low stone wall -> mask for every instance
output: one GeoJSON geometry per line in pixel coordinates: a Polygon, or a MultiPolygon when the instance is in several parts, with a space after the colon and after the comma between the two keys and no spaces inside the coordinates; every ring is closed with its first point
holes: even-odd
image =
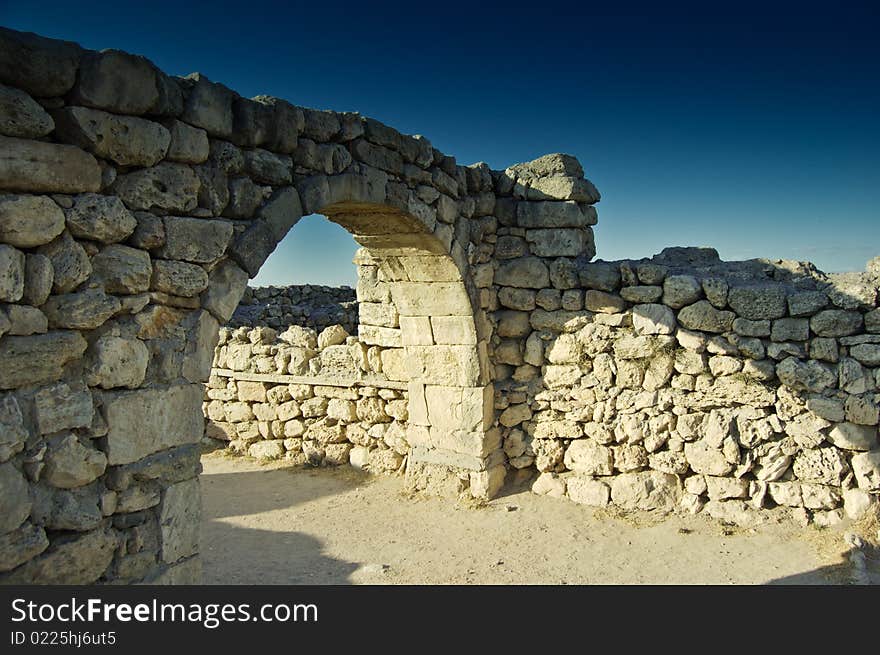
{"type": "Polygon", "coordinates": [[[232,327],[269,327],[281,331],[292,325],[307,327],[320,331],[332,325],[340,325],[351,334],[356,334],[358,322],[358,309],[355,290],[348,287],[334,287],[307,284],[281,287],[248,287],[227,326],[232,327]]]}
{"type": "Polygon", "coordinates": [[[754,524],[768,515],[759,508],[788,507],[797,520],[826,525],[863,514],[880,493],[880,452],[877,427],[880,401],[880,310],[876,307],[880,260],[872,262],[868,273],[827,276],[806,265],[788,262],[721,263],[714,250],[673,248],[650,260],[588,263],[575,270],[552,272],[555,289],[532,290],[527,282],[499,290],[495,347],[496,406],[511,467],[536,467],[541,472],[532,489],[594,506],[613,504],[626,509],[670,509],[680,507],[738,524],[754,524]]]}
{"type": "Polygon", "coordinates": [[[223,328],[205,395],[206,437],[227,442],[229,450],[265,460],[287,459],[296,464],[328,465],[349,464],[374,472],[387,473],[401,471],[409,446],[407,441],[408,397],[405,382],[390,380],[382,374],[382,349],[374,346],[372,351],[338,326],[331,326],[318,334],[313,329],[293,326],[278,336],[271,328],[223,328]],[[369,351],[375,356],[372,366],[369,351]]]}

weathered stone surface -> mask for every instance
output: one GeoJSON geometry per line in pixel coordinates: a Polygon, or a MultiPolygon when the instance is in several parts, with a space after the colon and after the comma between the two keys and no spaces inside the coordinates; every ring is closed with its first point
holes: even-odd
{"type": "Polygon", "coordinates": [[[146,167],[153,166],[164,158],[170,143],[170,134],[167,129],[158,123],[131,116],[119,116],[102,111],[83,107],[66,107],[54,112],[57,133],[63,142],[73,144],[101,158],[110,160],[122,166],[133,166],[146,167]]]}
{"type": "Polygon", "coordinates": [[[51,293],[54,277],[54,273],[51,260],[44,255],[35,253],[26,254],[25,271],[25,280],[22,298],[22,302],[37,307],[43,304],[51,293]]]}
{"type": "Polygon", "coordinates": [[[788,300],[789,312],[791,316],[796,317],[810,316],[822,309],[828,304],[828,297],[823,291],[803,291],[794,293],[788,296],[788,300]]]}
{"type": "Polygon", "coordinates": [[[576,202],[570,201],[565,202],[543,201],[541,202],[519,202],[517,206],[517,224],[523,228],[581,228],[592,224],[576,202]]]}
{"type": "Polygon", "coordinates": [[[93,329],[100,326],[121,309],[120,301],[114,297],[106,294],[102,289],[88,289],[81,292],[51,296],[42,308],[48,318],[50,327],[54,328],[93,329]]]}
{"type": "Polygon", "coordinates": [[[26,336],[30,334],[44,334],[49,328],[49,321],[44,313],[35,307],[29,307],[26,305],[8,305],[6,308],[6,315],[9,319],[9,334],[16,334],[20,336],[26,336]]]}
{"type": "Polygon", "coordinates": [[[637,304],[648,304],[655,303],[661,299],[663,291],[661,286],[628,286],[621,289],[620,294],[624,300],[637,304]]]}
{"type": "Polygon", "coordinates": [[[154,107],[159,100],[156,70],[146,58],[115,50],[106,50],[99,52],[89,52],[82,59],[76,85],[73,89],[71,97],[73,103],[112,111],[116,113],[140,115],[146,113],[154,107]]]}
{"type": "Polygon", "coordinates": [[[226,138],[232,134],[233,128],[233,119],[232,104],[235,94],[224,85],[212,82],[206,77],[199,73],[193,73],[185,79],[193,81],[187,97],[181,119],[187,123],[206,130],[210,135],[226,138]]]}
{"type": "Polygon", "coordinates": [[[0,244],[0,301],[11,302],[17,302],[23,297],[25,278],[25,254],[11,246],[0,244]]]}
{"type": "Polygon", "coordinates": [[[197,207],[200,182],[194,171],[190,167],[177,163],[163,162],[154,166],[119,175],[111,187],[112,191],[119,196],[128,208],[135,210],[153,210],[184,213],[197,207]]]}
{"type": "Polygon", "coordinates": [[[152,275],[151,288],[158,291],[184,297],[192,297],[197,295],[208,287],[208,275],[202,266],[169,260],[153,260],[152,265],[152,275]]]}
{"type": "Polygon", "coordinates": [[[38,253],[46,257],[50,260],[53,272],[53,282],[52,289],[54,293],[66,293],[72,291],[88,278],[92,271],[90,259],[81,245],[74,240],[70,233],[65,231],[62,235],[50,243],[40,247],[38,253]]]}
{"type": "Polygon", "coordinates": [[[209,276],[209,284],[207,290],[201,294],[201,305],[209,311],[222,323],[226,323],[232,315],[247,285],[248,275],[230,260],[224,260],[212,270],[209,276]]]}
{"type": "Polygon", "coordinates": [[[135,215],[137,225],[128,242],[134,247],[151,250],[161,247],[165,242],[165,230],[164,223],[162,218],[146,212],[136,212],[135,215]]]}
{"type": "Polygon", "coordinates": [[[32,95],[40,97],[49,97],[62,96],[72,88],[76,79],[77,70],[83,51],[78,45],[72,42],[46,38],[33,33],[0,28],[0,79],[7,83],[23,89],[32,95]]]}
{"type": "Polygon", "coordinates": [[[4,371],[0,379],[0,389],[11,389],[16,387],[55,381],[63,376],[64,366],[69,362],[80,358],[88,346],[85,340],[78,332],[60,331],[41,335],[27,336],[6,336],[0,343],[0,370],[4,371]]]}
{"type": "Polygon", "coordinates": [[[876,426],[859,425],[847,422],[843,422],[836,425],[827,433],[827,440],[834,445],[845,450],[865,451],[873,449],[878,447],[878,431],[876,426]]]}
{"type": "Polygon", "coordinates": [[[299,221],[303,214],[299,196],[296,188],[291,186],[276,189],[259,210],[257,214],[269,227],[276,242],[281,240],[294,225],[299,221]]]}
{"type": "Polygon", "coordinates": [[[55,144],[9,137],[0,137],[0,189],[25,192],[73,193],[97,191],[101,188],[101,170],[94,156],[75,146],[55,144]]]}
{"type": "Polygon", "coordinates": [[[25,442],[30,434],[24,424],[23,416],[15,396],[11,394],[5,394],[0,397],[0,462],[5,462],[17,453],[24,449],[25,442]]]}
{"type": "Polygon", "coordinates": [[[627,473],[616,476],[611,483],[611,498],[613,503],[625,509],[651,510],[658,509],[672,509],[678,502],[681,495],[681,484],[677,476],[657,471],[643,471],[645,472],[627,473]]]}
{"type": "Polygon", "coordinates": [[[232,224],[227,221],[168,216],[164,220],[166,239],[166,243],[157,253],[165,259],[180,260],[196,263],[206,263],[214,261],[223,255],[232,236],[233,230],[232,224]]]}
{"type": "Polygon", "coordinates": [[[161,534],[161,556],[163,561],[171,563],[194,554],[198,551],[199,534],[201,519],[201,497],[198,478],[168,486],[163,495],[159,519],[161,534]]]}
{"type": "Polygon", "coordinates": [[[70,429],[90,426],[93,418],[93,403],[91,393],[86,389],[73,388],[63,382],[43,389],[36,393],[34,397],[34,416],[37,428],[42,435],[70,429]]]}
{"type": "Polygon", "coordinates": [[[677,325],[676,318],[672,310],[664,305],[647,303],[633,307],[632,315],[633,327],[637,335],[673,334],[677,325]]]}
{"type": "Polygon", "coordinates": [[[666,277],[663,283],[663,298],[662,302],[674,309],[678,309],[694,303],[702,297],[702,287],[699,281],[695,277],[687,275],[671,275],[666,277]]]}
{"type": "Polygon", "coordinates": [[[48,547],[49,543],[43,528],[27,523],[16,530],[0,535],[0,572],[8,571],[38,555],[48,547]]]}
{"type": "Polygon", "coordinates": [[[808,319],[802,318],[784,318],[773,321],[771,332],[771,339],[776,342],[797,341],[806,341],[809,337],[809,323],[808,319]]]}
{"type": "Polygon", "coordinates": [[[776,373],[782,383],[793,389],[814,392],[820,392],[835,385],[837,381],[837,375],[828,366],[813,360],[801,361],[795,357],[788,357],[776,366],[776,373]]]}
{"type": "Polygon", "coordinates": [[[610,497],[610,489],[605,483],[586,476],[575,475],[566,478],[565,487],[568,498],[577,503],[595,507],[604,507],[608,505],[610,497]]]}
{"type": "Polygon", "coordinates": [[[611,449],[596,443],[588,439],[576,439],[571,442],[564,455],[564,463],[567,469],[591,475],[610,475],[613,471],[613,458],[611,449]]]}
{"type": "Polygon", "coordinates": [[[92,584],[100,577],[111,563],[117,544],[117,539],[110,531],[94,530],[85,534],[72,536],[67,535],[54,540],[51,546],[42,554],[0,578],[0,584],[92,584]]]}
{"type": "Polygon", "coordinates": [[[867,491],[875,491],[880,490],[880,451],[876,451],[860,453],[853,456],[852,461],[852,467],[859,489],[867,491]]]}
{"type": "Polygon", "coordinates": [[[98,386],[105,389],[118,387],[137,388],[144,380],[149,360],[149,352],[145,344],[138,339],[125,338],[109,335],[105,335],[98,339],[89,349],[87,356],[87,381],[90,386],[98,386]]]}
{"type": "Polygon", "coordinates": [[[849,472],[849,466],[843,454],[835,448],[817,448],[802,451],[795,456],[793,470],[798,479],[808,482],[831,485],[839,485],[842,479],[849,472]]]}
{"type": "Polygon", "coordinates": [[[277,243],[269,226],[264,221],[258,220],[252,222],[245,231],[237,237],[229,248],[229,256],[237,262],[252,277],[256,276],[260,268],[274,250],[277,243]]]}
{"type": "Polygon", "coordinates": [[[876,344],[859,344],[851,347],[850,352],[851,357],[855,359],[865,366],[875,367],[880,366],[880,345],[876,344]]]}
{"type": "Polygon", "coordinates": [[[495,283],[501,286],[540,289],[549,286],[549,272],[542,260],[534,257],[523,257],[502,262],[495,274],[495,283]]]}
{"type": "Polygon", "coordinates": [[[529,243],[532,254],[541,257],[574,257],[584,254],[591,259],[595,254],[595,247],[592,236],[592,231],[581,229],[549,228],[551,229],[531,229],[526,231],[526,239],[529,243]]]}
{"type": "Polygon", "coordinates": [[[626,309],[626,302],[619,296],[601,291],[589,289],[584,293],[584,306],[587,310],[599,313],[612,314],[621,312],[626,309]]]}
{"type": "Polygon", "coordinates": [[[207,160],[209,155],[209,141],[206,131],[189,125],[175,118],[165,124],[170,134],[170,143],[166,155],[167,160],[175,162],[198,164],[207,160]]]}
{"type": "Polygon", "coordinates": [[[782,286],[742,286],[730,288],[728,295],[728,304],[739,316],[750,320],[777,319],[785,316],[787,310],[786,291],[782,286]]]}
{"type": "Polygon", "coordinates": [[[685,307],[679,311],[678,320],[680,324],[689,329],[717,333],[725,332],[731,330],[735,317],[733,312],[717,309],[706,299],[685,307]]]}
{"type": "Polygon", "coordinates": [[[93,276],[102,282],[106,291],[116,294],[136,294],[149,290],[152,272],[151,259],[146,251],[118,244],[112,244],[105,247],[92,258],[93,276]]]}
{"type": "Polygon", "coordinates": [[[18,528],[29,515],[31,508],[31,502],[29,498],[28,485],[24,477],[12,463],[8,462],[0,465],[0,535],[7,533],[18,528]]]}
{"type": "Polygon", "coordinates": [[[64,214],[59,206],[49,198],[44,196],[16,195],[1,195],[0,200],[0,241],[19,248],[30,248],[50,242],[64,230],[64,214]]]}
{"type": "Polygon", "coordinates": [[[46,464],[41,477],[53,486],[61,488],[73,488],[82,486],[91,482],[103,474],[107,464],[107,457],[100,451],[82,444],[78,438],[72,434],[67,435],[51,440],[45,459],[46,464]]]}
{"type": "Polygon", "coordinates": [[[98,241],[104,243],[113,243],[124,240],[133,233],[137,225],[137,220],[117,197],[94,194],[83,194],[75,197],[73,207],[65,211],[68,228],[73,236],[80,238],[98,241]]]}
{"type": "Polygon", "coordinates": [[[109,428],[106,451],[109,463],[113,465],[135,462],[145,456],[173,446],[198,442],[203,431],[203,419],[201,413],[202,392],[200,385],[192,384],[119,392],[106,392],[103,397],[103,411],[109,428]]]}
{"type": "Polygon", "coordinates": [[[837,337],[848,336],[857,332],[863,327],[863,320],[862,316],[859,312],[842,310],[823,310],[810,319],[810,328],[817,335],[823,337],[837,337]]]}

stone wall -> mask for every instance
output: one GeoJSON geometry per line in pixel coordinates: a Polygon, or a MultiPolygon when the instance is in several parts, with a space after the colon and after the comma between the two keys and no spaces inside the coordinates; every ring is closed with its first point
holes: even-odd
{"type": "Polygon", "coordinates": [[[340,325],[349,333],[356,334],[358,322],[358,310],[355,290],[348,287],[332,287],[321,285],[306,284],[288,286],[248,287],[227,326],[232,327],[268,327],[281,331],[292,325],[307,327],[320,331],[332,325],[340,325]]]}
{"type": "MultiPolygon", "coordinates": [[[[87,51],[74,44],[0,28],[0,448],[0,583],[184,582],[198,580],[199,458],[206,381],[216,393],[233,391],[210,374],[220,327],[229,321],[248,283],[284,235],[303,215],[319,213],[348,230],[359,244],[358,341],[280,358],[287,373],[232,371],[234,392],[260,394],[247,375],[295,375],[337,347],[365,352],[367,368],[354,400],[357,423],[373,421],[358,406],[387,405],[405,399],[405,476],[410,488],[488,498],[498,492],[509,470],[536,466],[544,472],[535,489],[593,503],[645,508],[679,505],[737,519],[750,505],[792,504],[802,518],[831,523],[842,501],[855,514],[880,492],[880,448],[877,437],[877,272],[828,280],[810,268],[760,262],[726,265],[705,251],[671,251],[651,262],[592,263],[598,193],[575,158],[557,153],[498,172],[481,163],[463,167],[420,136],[409,136],[361,115],[303,108],[273,97],[245,98],[202,75],[169,77],[145,58],[118,51],[87,51]],[[395,398],[365,378],[379,368],[388,386],[395,398]]],[[[275,367],[284,348],[262,334],[254,366],[275,367]]],[[[287,380],[264,390],[301,406],[287,380]]],[[[225,364],[244,337],[224,332],[225,364]]],[[[375,449],[396,451],[383,434],[375,449]]]]}
{"type": "Polygon", "coordinates": [[[372,472],[400,472],[409,447],[406,437],[408,412],[406,372],[400,364],[403,348],[368,347],[339,326],[331,326],[319,333],[310,328],[294,326],[279,334],[270,328],[222,328],[211,377],[208,381],[205,399],[206,437],[223,442],[231,451],[264,460],[286,459],[294,464],[329,465],[350,464],[372,472]],[[383,360],[388,372],[383,372],[383,360]]]}
{"type": "Polygon", "coordinates": [[[517,468],[536,466],[541,473],[532,490],[600,507],[611,503],[624,509],[705,511],[719,520],[750,526],[768,518],[770,508],[781,507],[800,522],[827,525],[862,516],[880,492],[880,451],[878,447],[878,412],[880,408],[880,311],[877,307],[880,259],[873,260],[867,273],[827,276],[800,262],[721,262],[714,250],[671,248],[650,260],[590,263],[557,277],[551,290],[525,276],[499,291],[495,346],[496,402],[510,466],[517,468]]]}

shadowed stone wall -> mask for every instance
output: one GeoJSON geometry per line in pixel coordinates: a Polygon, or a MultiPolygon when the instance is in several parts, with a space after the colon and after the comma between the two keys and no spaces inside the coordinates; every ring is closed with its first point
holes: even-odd
{"type": "MultiPolygon", "coordinates": [[[[550,155],[497,172],[482,163],[462,167],[423,138],[407,136],[362,115],[302,108],[272,97],[245,98],[199,74],[168,77],[145,58],[117,51],[87,51],[74,44],[2,29],[0,33],[0,472],[0,583],[185,582],[199,580],[199,445],[205,426],[202,407],[220,331],[268,255],[302,215],[318,213],[346,228],[360,245],[358,347],[406,384],[391,401],[406,400],[405,436],[394,444],[411,488],[492,497],[510,470],[541,470],[535,489],[591,504],[665,510],[680,506],[733,521],[773,506],[792,507],[800,519],[831,523],[867,510],[880,489],[877,417],[880,356],[876,264],[866,273],[831,280],[807,267],[771,262],[721,263],[712,250],[672,249],[650,261],[593,263],[597,192],[573,156],[550,155]]],[[[301,343],[258,354],[290,370],[315,360],[301,343]]],[[[354,403],[380,394],[379,385],[364,384],[354,403]]],[[[238,373],[234,392],[261,393],[238,373]]],[[[244,339],[224,333],[226,354],[244,339]]],[[[224,391],[212,377],[208,390],[224,391]]]]}

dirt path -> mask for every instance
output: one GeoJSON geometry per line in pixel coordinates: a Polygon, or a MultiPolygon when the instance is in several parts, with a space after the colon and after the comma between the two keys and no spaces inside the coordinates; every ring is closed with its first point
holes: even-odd
{"type": "Polygon", "coordinates": [[[700,517],[669,517],[653,524],[618,518],[571,502],[519,492],[500,498],[481,508],[464,507],[448,500],[405,496],[400,478],[369,478],[350,468],[312,470],[262,466],[246,460],[214,454],[204,456],[202,548],[205,584],[412,584],[461,584],[750,583],[811,583],[846,582],[850,568],[842,563],[843,542],[839,535],[776,525],[726,535],[724,527],[700,517]]]}

